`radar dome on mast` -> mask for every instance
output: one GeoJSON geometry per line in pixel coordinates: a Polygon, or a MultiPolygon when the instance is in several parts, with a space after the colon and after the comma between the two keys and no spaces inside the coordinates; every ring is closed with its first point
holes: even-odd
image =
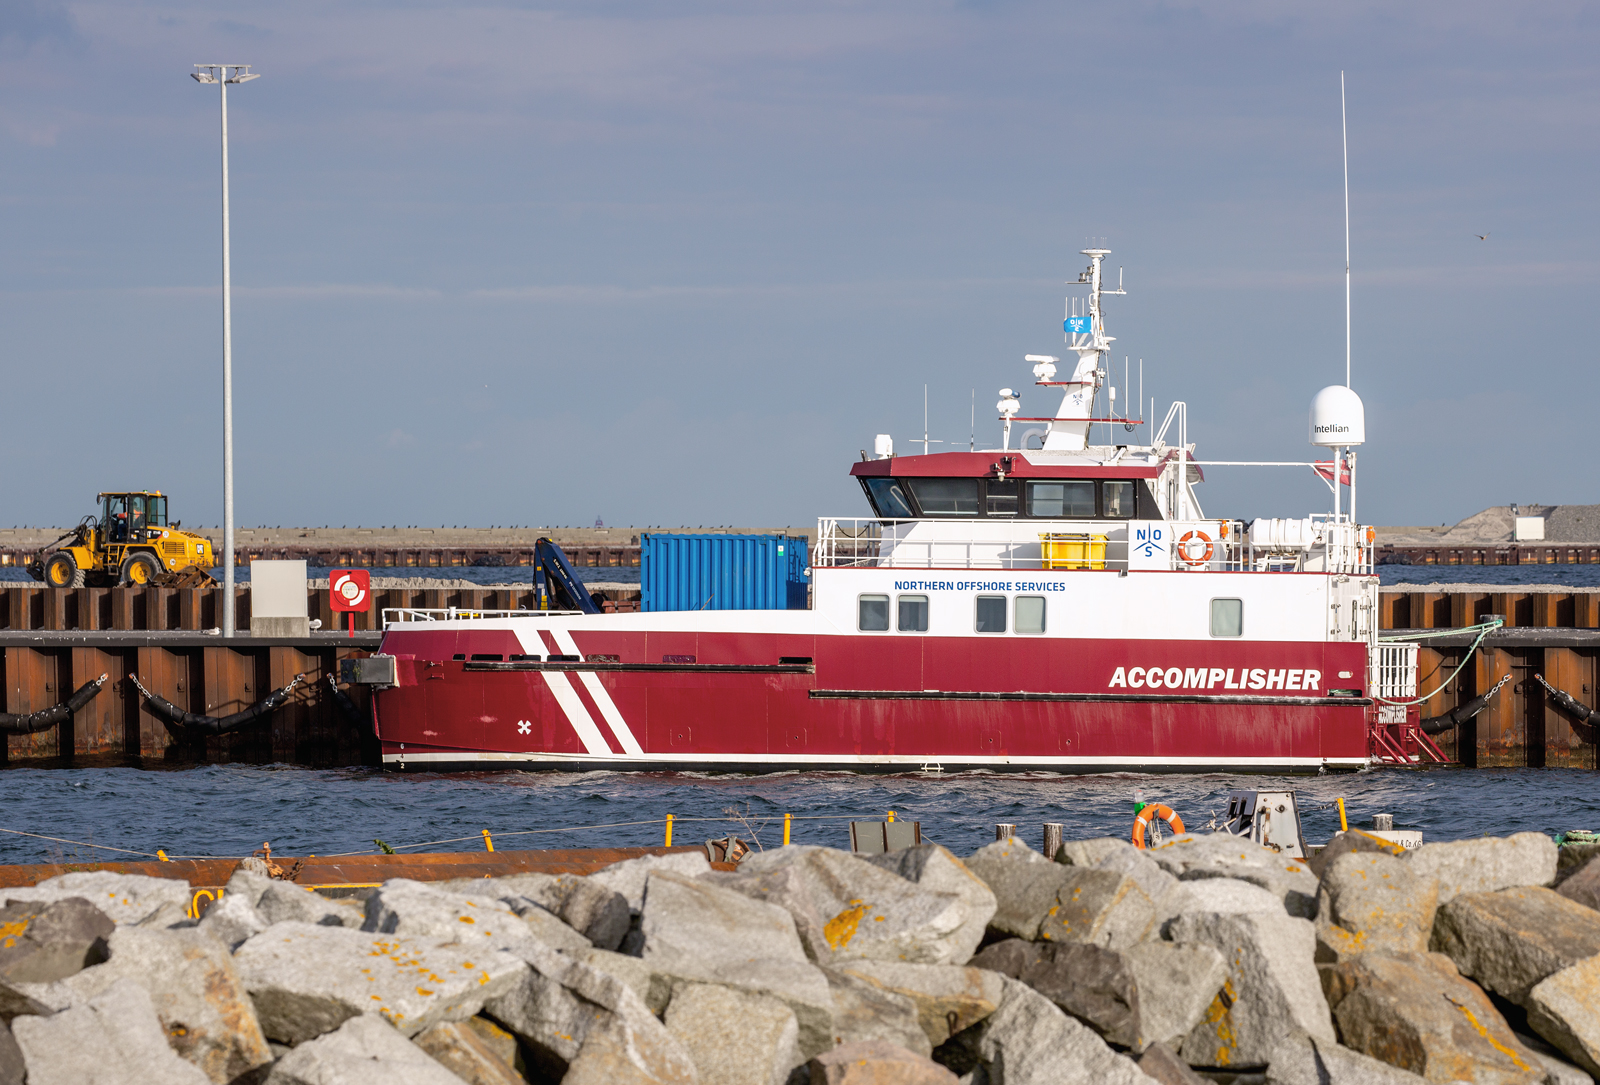
{"type": "Polygon", "coordinates": [[[1310,443],[1315,446],[1328,447],[1358,446],[1364,443],[1364,406],[1359,396],[1347,386],[1336,385],[1324,388],[1314,396],[1310,409],[1310,443]]]}

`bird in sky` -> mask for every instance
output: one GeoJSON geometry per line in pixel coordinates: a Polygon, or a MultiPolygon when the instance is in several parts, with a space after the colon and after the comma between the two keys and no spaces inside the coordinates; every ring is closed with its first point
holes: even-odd
{"type": "Polygon", "coordinates": [[[1481,235],[1474,234],[1473,236],[1477,237],[1481,241],[1486,241],[1489,235],[1490,234],[1486,232],[1485,234],[1481,235]]]}

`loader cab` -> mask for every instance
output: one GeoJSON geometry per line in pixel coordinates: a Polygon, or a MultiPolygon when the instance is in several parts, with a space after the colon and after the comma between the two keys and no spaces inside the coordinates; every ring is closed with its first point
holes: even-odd
{"type": "Polygon", "coordinates": [[[167,527],[167,499],[162,494],[140,493],[107,493],[99,495],[102,505],[101,533],[107,542],[116,545],[145,541],[151,528],[167,527]]]}

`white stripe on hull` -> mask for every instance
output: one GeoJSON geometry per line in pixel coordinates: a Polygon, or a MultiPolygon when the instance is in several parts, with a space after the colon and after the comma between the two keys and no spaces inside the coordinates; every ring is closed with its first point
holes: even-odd
{"type": "MultiPolygon", "coordinates": [[[[579,671],[578,676],[626,754],[643,755],[642,748],[610,696],[595,673],[591,671],[579,671]]],[[[563,654],[583,657],[570,631],[564,628],[556,627],[548,630],[563,654]]]]}
{"type": "Polygon", "coordinates": [[[574,689],[566,672],[543,671],[542,674],[556,701],[590,756],[595,757],[613,757],[608,745],[574,689]]]}

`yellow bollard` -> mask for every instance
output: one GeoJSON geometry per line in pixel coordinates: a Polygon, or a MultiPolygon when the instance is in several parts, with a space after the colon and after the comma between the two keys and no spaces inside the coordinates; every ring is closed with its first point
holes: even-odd
{"type": "Polygon", "coordinates": [[[783,838],[783,846],[789,846],[791,842],[791,830],[792,814],[787,813],[784,815],[783,838]]]}
{"type": "Polygon", "coordinates": [[[887,823],[894,823],[895,819],[895,811],[889,810],[887,813],[887,823]]]}
{"type": "Polygon", "coordinates": [[[489,830],[485,829],[482,833],[487,851],[492,853],[494,848],[489,830]]]}
{"type": "Polygon", "coordinates": [[[665,847],[672,847],[673,827],[673,815],[667,814],[665,822],[665,847]]]}
{"type": "Polygon", "coordinates": [[[159,861],[164,862],[170,861],[163,849],[158,849],[157,856],[159,861]]]}
{"type": "Polygon", "coordinates": [[[1341,797],[1336,800],[1338,807],[1341,831],[1348,831],[1348,827],[1344,799],[1341,797]]]}

